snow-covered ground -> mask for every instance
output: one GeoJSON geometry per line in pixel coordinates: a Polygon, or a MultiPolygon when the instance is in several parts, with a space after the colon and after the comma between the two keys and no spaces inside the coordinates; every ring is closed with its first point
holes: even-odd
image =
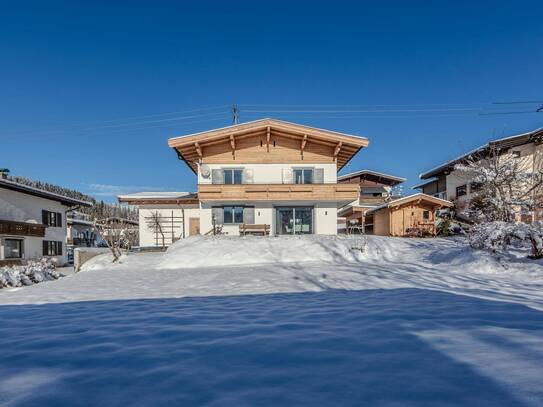
{"type": "Polygon", "coordinates": [[[92,259],[80,273],[28,287],[0,290],[0,405],[89,405],[164,405],[386,405],[543,406],[543,263],[524,259],[525,253],[508,253],[497,257],[485,252],[471,250],[463,239],[400,239],[370,236],[365,239],[310,237],[281,238],[191,238],[177,243],[164,253],[130,254],[113,266],[105,255],[92,259]]]}

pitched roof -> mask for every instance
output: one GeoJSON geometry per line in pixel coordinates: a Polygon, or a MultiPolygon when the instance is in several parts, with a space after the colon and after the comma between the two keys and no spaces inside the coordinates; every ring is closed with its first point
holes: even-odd
{"type": "Polygon", "coordinates": [[[93,204],[90,202],[68,197],[48,191],[22,184],[6,179],[0,178],[0,188],[11,190],[30,195],[59,202],[64,205],[69,206],[85,206],[89,207],[93,204]]]}
{"type": "Polygon", "coordinates": [[[265,134],[268,128],[272,134],[284,134],[301,139],[306,137],[309,142],[327,145],[331,147],[340,146],[341,148],[337,155],[338,169],[342,168],[361,148],[366,147],[369,143],[367,138],[298,124],[270,118],[266,118],[244,123],[183,136],[170,138],[167,145],[176,150],[178,154],[191,168],[195,173],[197,169],[197,163],[201,152],[200,148],[210,144],[229,140],[231,136],[265,134]]]}
{"type": "Polygon", "coordinates": [[[337,177],[338,181],[366,174],[374,176],[378,178],[381,178],[389,180],[393,182],[393,186],[406,181],[406,178],[399,177],[379,172],[366,169],[361,170],[345,174],[337,177]]]}
{"type": "Polygon", "coordinates": [[[487,154],[492,149],[496,149],[501,150],[526,144],[534,141],[543,139],[543,128],[540,128],[533,131],[503,138],[490,141],[483,145],[472,150],[467,153],[453,159],[437,166],[426,172],[420,174],[418,178],[425,179],[438,175],[448,170],[452,170],[456,164],[460,163],[474,156],[483,155],[487,154]]]}
{"type": "Polygon", "coordinates": [[[420,200],[433,203],[437,205],[450,207],[454,206],[452,202],[435,197],[422,193],[417,193],[411,195],[394,200],[387,202],[383,204],[370,209],[366,212],[367,214],[376,212],[382,209],[388,208],[407,203],[413,201],[420,200]]]}

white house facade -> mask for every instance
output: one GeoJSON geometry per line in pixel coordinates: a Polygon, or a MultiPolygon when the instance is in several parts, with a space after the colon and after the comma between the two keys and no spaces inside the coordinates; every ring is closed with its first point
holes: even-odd
{"type": "Polygon", "coordinates": [[[74,208],[84,206],[90,206],[90,203],[70,198],[14,182],[7,179],[0,179],[0,261],[7,263],[47,257],[59,264],[65,264],[67,260],[66,248],[67,234],[66,213],[74,208]]]}
{"type": "MultiPolygon", "coordinates": [[[[361,149],[368,145],[368,139],[271,119],[264,119],[256,121],[170,139],[168,144],[196,175],[198,192],[190,197],[195,201],[184,209],[184,228],[172,229],[173,240],[195,234],[198,223],[198,233],[203,234],[221,233],[236,236],[245,230],[245,225],[250,225],[272,235],[318,234],[337,235],[337,209],[358,198],[359,185],[355,183],[338,183],[337,172],[361,149]]],[[[160,243],[153,227],[151,232],[142,227],[142,216],[149,218],[142,210],[168,213],[175,210],[180,218],[178,205],[189,205],[189,203],[172,201],[166,204],[164,200],[156,199],[153,205],[148,200],[144,206],[135,200],[135,195],[118,197],[120,201],[139,205],[140,211],[140,243],[151,242],[146,236],[153,235],[154,245],[160,243]]],[[[149,199],[154,193],[147,193],[149,199]]]]}

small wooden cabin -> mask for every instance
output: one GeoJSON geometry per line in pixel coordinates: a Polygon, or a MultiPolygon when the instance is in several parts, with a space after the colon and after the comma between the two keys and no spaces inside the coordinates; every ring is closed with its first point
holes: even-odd
{"type": "Polygon", "coordinates": [[[421,193],[394,200],[366,211],[366,217],[372,217],[367,221],[373,223],[373,231],[375,235],[388,236],[435,236],[436,232],[435,223],[435,214],[436,210],[444,207],[453,207],[452,202],[421,193]]]}

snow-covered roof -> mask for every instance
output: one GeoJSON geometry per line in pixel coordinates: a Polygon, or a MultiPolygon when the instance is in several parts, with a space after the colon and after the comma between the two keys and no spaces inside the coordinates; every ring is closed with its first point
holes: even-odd
{"type": "Polygon", "coordinates": [[[505,148],[513,147],[531,142],[534,137],[543,137],[543,128],[540,128],[533,131],[519,134],[499,139],[492,140],[487,143],[451,160],[437,166],[419,175],[419,179],[426,179],[434,176],[450,168],[459,162],[468,158],[473,155],[483,153],[492,147],[505,148]]]}
{"type": "Polygon", "coordinates": [[[417,189],[422,188],[422,187],[434,182],[438,181],[438,178],[436,177],[432,177],[423,182],[413,186],[412,189],[417,189]]]}
{"type": "Polygon", "coordinates": [[[140,192],[136,193],[119,195],[118,198],[121,199],[158,199],[163,198],[167,199],[178,198],[185,198],[194,193],[188,192],[140,192]]]}
{"type": "Polygon", "coordinates": [[[69,206],[92,206],[91,202],[69,197],[48,191],[23,184],[19,183],[6,179],[0,178],[0,188],[7,189],[55,201],[59,202],[64,205],[69,206]]]}
{"type": "Polygon", "coordinates": [[[151,201],[158,202],[163,201],[165,202],[179,200],[190,200],[197,199],[197,193],[193,192],[162,192],[164,191],[156,192],[152,191],[150,192],[141,192],[130,194],[118,195],[118,201],[121,202],[135,203],[142,202],[147,202],[151,201]]]}
{"type": "Polygon", "coordinates": [[[399,177],[388,174],[370,170],[366,169],[364,169],[357,171],[342,175],[336,179],[341,180],[365,174],[368,174],[373,175],[379,177],[386,178],[397,181],[402,182],[406,181],[406,178],[399,177]]]}
{"type": "Polygon", "coordinates": [[[447,207],[453,206],[452,202],[439,198],[435,197],[422,193],[418,193],[390,201],[370,209],[365,214],[373,213],[381,209],[382,209],[420,199],[440,204],[444,206],[449,206],[447,207]]]}

